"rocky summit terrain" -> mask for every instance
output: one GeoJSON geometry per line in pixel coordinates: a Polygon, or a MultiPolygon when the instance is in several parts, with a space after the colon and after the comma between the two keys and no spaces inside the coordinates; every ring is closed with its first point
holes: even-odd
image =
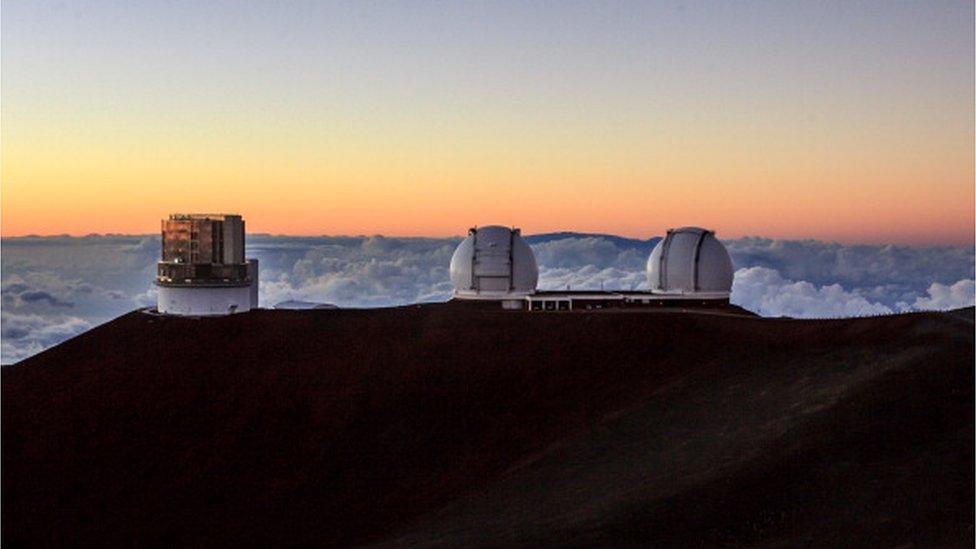
{"type": "Polygon", "coordinates": [[[220,318],[178,318],[133,312],[1,371],[2,380],[2,540],[6,546],[157,545],[615,546],[974,546],[974,310],[838,320],[761,319],[732,306],[713,310],[618,310],[535,313],[502,310],[496,305],[452,303],[369,310],[262,310],[220,318]]]}

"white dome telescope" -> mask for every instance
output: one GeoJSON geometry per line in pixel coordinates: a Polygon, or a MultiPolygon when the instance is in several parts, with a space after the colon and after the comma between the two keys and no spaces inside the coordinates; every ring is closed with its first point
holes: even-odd
{"type": "Polygon", "coordinates": [[[463,299],[477,299],[496,300],[517,299],[535,292],[538,276],[538,270],[533,251],[520,235],[519,229],[493,225],[470,229],[468,235],[455,250],[450,263],[450,275],[454,288],[454,296],[463,299]]]}
{"type": "Polygon", "coordinates": [[[716,238],[714,232],[696,227],[685,227],[668,230],[666,237],[659,242],[650,255],[647,264],[647,277],[652,293],[687,295],[691,297],[706,299],[728,299],[733,281],[733,264],[730,256],[724,245],[716,238]]]}

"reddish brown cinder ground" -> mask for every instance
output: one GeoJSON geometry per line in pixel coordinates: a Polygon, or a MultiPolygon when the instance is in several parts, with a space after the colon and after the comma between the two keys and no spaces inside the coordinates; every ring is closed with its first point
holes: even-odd
{"type": "Polygon", "coordinates": [[[2,371],[2,536],[5,543],[39,545],[299,545],[693,545],[972,545],[974,504],[974,365],[973,312],[913,314],[863,319],[817,321],[756,318],[733,307],[712,311],[511,312],[483,304],[450,303],[375,310],[257,311],[223,318],[191,319],[131,313],[2,371]]]}

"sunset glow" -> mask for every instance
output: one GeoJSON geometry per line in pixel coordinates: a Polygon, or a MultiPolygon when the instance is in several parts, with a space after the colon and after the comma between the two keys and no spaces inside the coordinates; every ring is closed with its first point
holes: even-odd
{"type": "Polygon", "coordinates": [[[513,4],[488,7],[454,4],[300,4],[287,9],[275,3],[96,3],[83,6],[24,2],[3,4],[2,235],[157,232],[161,216],[174,211],[226,211],[244,213],[250,232],[305,235],[322,234],[459,235],[473,223],[516,224],[528,233],[571,229],[647,238],[671,226],[704,225],[729,238],[747,235],[879,243],[972,244],[974,215],[973,7],[969,2],[856,4],[670,4],[559,4],[559,12],[513,4]]]}

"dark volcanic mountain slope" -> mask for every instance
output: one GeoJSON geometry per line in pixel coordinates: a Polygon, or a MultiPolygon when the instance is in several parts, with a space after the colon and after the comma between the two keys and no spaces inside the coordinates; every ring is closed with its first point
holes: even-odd
{"type": "Polygon", "coordinates": [[[135,540],[156,544],[442,543],[447,544],[772,544],[903,543],[972,545],[973,529],[973,342],[971,318],[932,313],[840,321],[771,320],[732,315],[629,312],[526,314],[461,303],[379,310],[264,311],[206,320],[156,317],[134,312],[2,372],[3,480],[3,537],[6,542],[115,544],[135,540]]]}

